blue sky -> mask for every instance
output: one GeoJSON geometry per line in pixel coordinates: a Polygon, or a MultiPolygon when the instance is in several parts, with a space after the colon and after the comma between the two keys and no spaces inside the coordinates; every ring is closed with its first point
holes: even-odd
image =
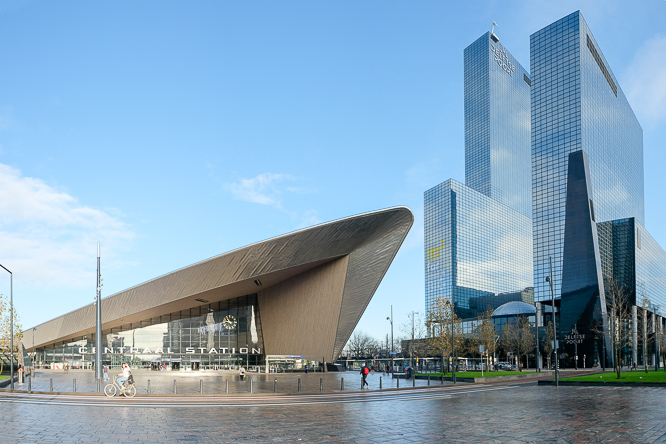
{"type": "MultiPolygon", "coordinates": [[[[646,227],[661,245],[666,245],[663,201],[666,128],[666,2],[662,0],[626,1],[489,1],[459,2],[353,1],[43,2],[2,0],[0,10],[0,263],[13,271],[15,304],[27,328],[92,302],[95,292],[96,241],[102,242],[103,294],[107,296],[152,278],[226,251],[314,224],[387,207],[406,204],[415,214],[415,225],[357,327],[381,339],[390,331],[386,319],[393,304],[396,338],[410,311],[424,312],[423,235],[423,191],[451,177],[464,183],[463,82],[463,49],[497,22],[496,33],[510,52],[529,70],[529,35],[580,8],[644,129],[646,227]]],[[[0,293],[9,294],[9,276],[0,275],[0,293]]]]}

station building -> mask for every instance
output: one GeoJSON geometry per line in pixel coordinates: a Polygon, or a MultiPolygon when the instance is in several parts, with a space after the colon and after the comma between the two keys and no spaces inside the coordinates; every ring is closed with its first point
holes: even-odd
{"type": "MultiPolygon", "coordinates": [[[[376,290],[413,223],[412,211],[404,207],[396,207],[337,220],[276,237],[211,258],[167,274],[102,299],[103,363],[114,368],[126,361],[135,368],[178,370],[217,369],[242,365],[266,372],[272,367],[329,366],[339,355],[376,290]]],[[[36,366],[88,368],[93,367],[95,348],[95,305],[91,304],[25,331],[34,334],[36,366]]]]}

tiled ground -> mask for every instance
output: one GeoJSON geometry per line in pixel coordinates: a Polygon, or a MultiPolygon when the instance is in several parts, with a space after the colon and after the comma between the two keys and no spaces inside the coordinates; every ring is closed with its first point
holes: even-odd
{"type": "MultiPolygon", "coordinates": [[[[399,393],[398,397],[386,397],[387,392],[368,392],[365,400],[351,393],[325,395],[341,399],[347,398],[352,402],[318,403],[307,405],[290,405],[286,396],[284,405],[217,408],[213,403],[204,407],[176,405],[155,407],[82,406],[60,403],[57,397],[39,404],[0,397],[4,420],[0,441],[5,442],[330,442],[621,442],[666,442],[666,395],[661,388],[541,387],[531,384],[506,386],[498,390],[496,386],[471,385],[430,389],[434,392],[444,390],[451,397],[419,400],[407,391],[399,393]]],[[[106,399],[95,397],[96,402],[106,399]]]]}
{"type": "MultiPolygon", "coordinates": [[[[250,392],[250,378],[252,382],[253,393],[274,393],[274,379],[278,379],[278,393],[298,393],[298,379],[301,378],[301,392],[320,392],[320,378],[323,378],[323,392],[341,391],[341,379],[344,379],[344,390],[359,390],[361,378],[357,372],[347,372],[311,373],[247,374],[245,381],[241,382],[237,373],[232,371],[206,372],[160,372],[141,370],[133,370],[138,394],[148,394],[148,381],[150,381],[150,394],[173,394],[174,379],[178,394],[199,394],[201,381],[203,381],[204,394],[226,394],[226,380],[229,380],[229,394],[244,394],[250,392]]],[[[39,370],[31,384],[32,391],[50,391],[50,380],[53,379],[53,391],[71,393],[73,389],[73,380],[76,379],[76,388],[78,393],[97,393],[97,387],[93,372],[88,370],[71,370],[66,372],[62,370],[39,370]]],[[[397,380],[380,373],[368,375],[369,390],[379,390],[380,380],[383,388],[396,388],[397,380]]],[[[15,383],[15,391],[28,391],[28,383],[20,385],[15,383]]],[[[412,387],[413,380],[400,380],[400,387],[412,387]]],[[[427,380],[416,380],[416,386],[427,386],[427,380]]],[[[431,385],[442,385],[440,381],[433,379],[431,385]]],[[[451,385],[446,380],[443,385],[451,385]]]]}

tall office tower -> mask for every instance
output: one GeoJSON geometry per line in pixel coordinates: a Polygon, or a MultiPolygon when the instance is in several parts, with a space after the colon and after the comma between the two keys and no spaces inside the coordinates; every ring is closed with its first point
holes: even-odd
{"type": "Polygon", "coordinates": [[[425,242],[426,311],[432,306],[437,299],[454,300],[456,315],[463,319],[475,318],[489,309],[494,309],[505,303],[512,301],[534,302],[532,283],[532,250],[531,219],[492,199],[454,180],[450,179],[424,192],[425,242]]]}
{"type": "Polygon", "coordinates": [[[487,32],[464,50],[465,144],[465,178],[467,186],[531,218],[532,214],[531,191],[531,162],[529,116],[530,112],[530,80],[527,72],[506,49],[493,32],[487,32]]]}
{"type": "Polygon", "coordinates": [[[424,193],[425,237],[426,312],[437,299],[453,300],[457,316],[472,319],[490,308],[495,308],[509,301],[533,301],[532,235],[530,182],[531,176],[529,133],[529,78],[526,72],[506,50],[492,32],[482,35],[464,51],[465,93],[465,138],[466,186],[454,180],[443,182],[424,193]]]}
{"type": "Polygon", "coordinates": [[[592,191],[591,214],[595,222],[599,222],[634,217],[638,224],[644,225],[643,163],[642,130],[617,81],[581,14],[577,11],[531,35],[530,41],[531,63],[531,124],[532,138],[534,273],[535,296],[537,301],[550,300],[550,288],[545,279],[549,274],[549,257],[553,260],[553,278],[555,297],[560,298],[562,280],[568,164],[569,154],[582,149],[588,156],[592,191]]]}

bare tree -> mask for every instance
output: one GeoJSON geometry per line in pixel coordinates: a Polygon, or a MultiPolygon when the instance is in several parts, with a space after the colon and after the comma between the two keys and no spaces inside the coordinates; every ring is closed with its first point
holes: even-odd
{"type": "Polygon", "coordinates": [[[351,356],[358,358],[362,358],[374,356],[379,349],[379,345],[376,340],[363,332],[359,331],[355,331],[347,344],[348,354],[351,356]]]}
{"type": "Polygon", "coordinates": [[[493,310],[489,309],[482,315],[478,317],[478,323],[474,331],[475,345],[482,345],[487,354],[486,355],[486,361],[490,355],[495,353],[496,341],[497,334],[492,319],[493,310]]]}
{"type": "Polygon", "coordinates": [[[597,333],[610,337],[613,349],[614,363],[617,379],[621,378],[622,361],[621,357],[622,349],[632,344],[632,318],[631,307],[629,299],[629,291],[625,285],[619,285],[616,279],[606,281],[604,286],[606,303],[606,312],[601,314],[603,324],[592,329],[597,333]]]}
{"type": "MultiPolygon", "coordinates": [[[[650,348],[655,347],[655,356],[659,353],[658,346],[659,348],[657,329],[655,325],[653,325],[653,318],[652,314],[649,310],[651,304],[648,298],[645,297],[644,290],[641,290],[641,306],[638,310],[640,314],[640,324],[637,329],[637,337],[642,346],[642,358],[646,374],[648,372],[647,357],[647,353],[650,348]]],[[[656,371],[656,362],[654,366],[656,371]]]]}
{"type": "Polygon", "coordinates": [[[454,306],[448,300],[440,299],[436,299],[431,306],[428,312],[426,324],[430,332],[430,336],[429,343],[430,347],[444,354],[447,350],[451,355],[452,337],[453,330],[453,343],[457,353],[462,352],[464,341],[462,323],[460,319],[455,315],[454,306]]]}
{"type": "MultiPolygon", "coordinates": [[[[18,343],[22,341],[23,335],[20,319],[15,307],[13,311],[14,350],[10,350],[11,326],[11,313],[9,305],[9,302],[4,299],[4,295],[0,293],[0,349],[3,355],[10,359],[17,358],[18,347],[18,343]]],[[[4,359],[0,358],[0,374],[3,371],[4,359]]]]}
{"type": "MultiPolygon", "coordinates": [[[[531,330],[531,326],[528,317],[524,316],[519,316],[512,322],[508,322],[503,329],[502,340],[505,346],[506,347],[513,350],[520,357],[525,356],[525,366],[526,368],[528,363],[527,359],[535,347],[535,337],[531,330]]],[[[519,370],[522,371],[522,369],[519,365],[519,370]]]]}
{"type": "MultiPolygon", "coordinates": [[[[408,356],[411,351],[414,356],[426,357],[428,348],[428,341],[425,339],[427,331],[425,324],[422,317],[418,316],[418,313],[414,312],[410,312],[408,315],[409,322],[401,325],[400,329],[404,334],[409,342],[409,349],[405,351],[408,356]]],[[[403,350],[403,357],[405,354],[403,350]]]]}
{"type": "Polygon", "coordinates": [[[551,366],[551,362],[552,354],[554,351],[553,342],[554,344],[554,335],[553,324],[550,320],[547,325],[545,336],[545,341],[543,342],[543,346],[544,352],[547,357],[548,363],[548,368],[552,367],[551,366]]]}

